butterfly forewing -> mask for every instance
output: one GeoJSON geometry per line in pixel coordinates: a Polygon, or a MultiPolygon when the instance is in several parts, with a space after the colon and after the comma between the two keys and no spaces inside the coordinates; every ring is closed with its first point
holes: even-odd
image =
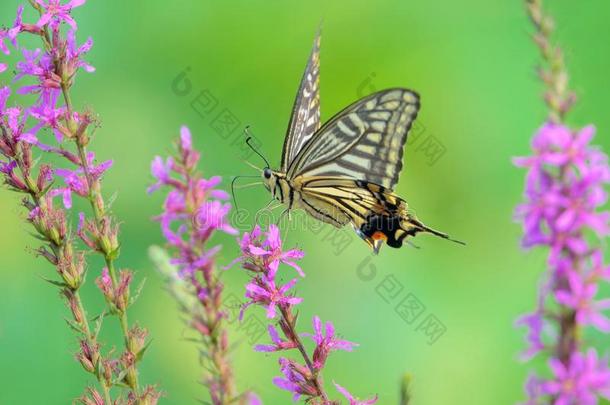
{"type": "Polygon", "coordinates": [[[281,166],[281,170],[285,172],[297,154],[320,127],[320,108],[319,85],[319,70],[320,62],[319,57],[320,35],[318,32],[307,65],[298,90],[283,147],[281,166]]]}
{"type": "Polygon", "coordinates": [[[326,123],[299,152],[290,165],[287,174],[289,179],[297,176],[310,177],[316,176],[352,178],[369,182],[391,189],[397,183],[402,166],[403,150],[408,132],[419,111],[419,96],[410,90],[396,88],[377,92],[362,99],[349,106],[326,123]]]}

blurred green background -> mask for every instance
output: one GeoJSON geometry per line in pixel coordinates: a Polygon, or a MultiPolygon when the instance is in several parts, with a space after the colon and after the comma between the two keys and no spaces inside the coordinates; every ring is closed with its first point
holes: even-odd
{"type": "MultiPolygon", "coordinates": [[[[146,287],[129,317],[150,329],[153,343],[142,365],[142,381],[157,384],[166,392],[163,404],[189,404],[205,397],[197,355],[175,305],[147,257],[147,246],[162,243],[158,225],[149,219],[160,211],[162,195],[146,195],[151,157],[168,152],[181,124],[191,126],[197,147],[203,150],[202,168],[206,175],[230,176],[255,173],[243,163],[240,132],[247,123],[261,141],[264,154],[277,163],[296,89],[317,27],[323,19],[321,62],[321,100],[323,120],[370,90],[403,85],[421,93],[420,137],[407,148],[405,166],[397,192],[406,198],[424,222],[469,243],[466,248],[424,235],[415,241],[422,249],[385,249],[370,262],[366,246],[356,238],[341,252],[323,236],[329,231],[289,231],[287,245],[299,245],[307,253],[302,265],[308,276],[299,283],[298,295],[304,297],[300,327],[308,331],[313,314],[334,322],[339,334],[361,345],[353,352],[332,355],[324,376],[330,392],[333,379],[360,397],[377,392],[381,404],[397,404],[399,378],[405,371],[414,375],[412,394],[416,405],[456,404],[511,404],[523,398],[522,384],[532,365],[517,362],[525,331],[513,329],[514,319],[534,306],[537,283],[545,261],[541,252],[522,252],[519,247],[520,228],[511,218],[514,205],[520,201],[524,173],[510,165],[510,157],[528,153],[529,138],[546,116],[535,71],[538,55],[529,37],[531,29],[520,1],[311,1],[305,2],[253,1],[174,1],[121,2],[92,1],[75,11],[81,41],[90,34],[96,43],[88,58],[97,69],[95,75],[81,74],[74,91],[78,105],[91,105],[104,121],[92,145],[100,159],[114,158],[115,165],[105,178],[106,195],[118,192],[113,211],[123,223],[120,265],[138,270],[137,279],[146,279],[146,287]],[[410,293],[425,306],[425,312],[411,325],[402,320],[394,309],[410,293]],[[229,139],[224,139],[214,130],[214,119],[226,107],[240,123],[229,139]],[[447,329],[432,345],[418,325],[431,314],[447,329]],[[202,90],[218,102],[214,111],[202,116],[189,105],[202,90]],[[187,95],[176,94],[171,84],[186,67],[191,87],[187,95]],[[432,165],[423,145],[428,137],[445,151],[432,165]],[[379,292],[392,280],[403,288],[393,299],[379,292]],[[370,281],[358,275],[371,264],[378,270],[370,281]]],[[[53,268],[31,254],[36,242],[30,237],[17,196],[5,190],[0,195],[0,240],[2,256],[0,295],[0,404],[66,404],[80,395],[89,378],[72,358],[77,343],[62,318],[67,315],[56,290],[39,277],[52,275],[53,268]]],[[[565,50],[574,86],[581,98],[570,120],[573,125],[596,124],[598,144],[610,151],[610,116],[607,112],[610,63],[608,48],[610,6],[604,0],[567,1],[548,2],[558,24],[557,36],[565,50]]],[[[253,388],[268,405],[290,403],[290,395],[271,386],[271,377],[278,375],[277,356],[254,353],[245,333],[232,325],[234,339],[242,342],[233,354],[239,388],[253,388]]],[[[262,187],[238,192],[242,207],[255,211],[266,203],[269,195],[262,187]]],[[[92,312],[102,309],[102,297],[91,285],[101,265],[93,261],[84,297],[92,312]]],[[[242,297],[246,277],[237,267],[225,273],[229,293],[242,297]]],[[[219,262],[226,264],[238,254],[232,237],[217,238],[224,246],[219,262]]],[[[19,1],[4,0],[0,5],[3,25],[11,23],[19,1]]],[[[119,346],[116,319],[107,320],[104,339],[119,346]]],[[[602,336],[591,336],[594,345],[608,347],[602,336]]],[[[257,308],[250,313],[264,321],[264,313],[257,308]]]]}

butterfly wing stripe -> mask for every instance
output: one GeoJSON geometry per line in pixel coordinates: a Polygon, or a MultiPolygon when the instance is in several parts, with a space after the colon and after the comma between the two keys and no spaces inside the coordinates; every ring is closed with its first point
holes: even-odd
{"type": "Polygon", "coordinates": [[[349,204],[348,200],[337,196],[324,193],[320,192],[310,193],[309,196],[315,196],[316,199],[323,201],[335,207],[353,220],[354,216],[364,219],[367,214],[366,210],[358,210],[349,204]]]}
{"type": "Polygon", "coordinates": [[[416,93],[405,89],[391,89],[375,93],[356,102],[338,114],[322,127],[301,150],[291,164],[287,173],[289,178],[300,176],[335,176],[366,180],[392,189],[398,180],[402,164],[403,151],[408,131],[419,110],[419,99],[416,93]]]}
{"type": "Polygon", "coordinates": [[[344,218],[337,218],[333,216],[329,213],[320,208],[316,207],[314,201],[320,204],[320,202],[318,198],[312,195],[307,195],[303,193],[300,201],[303,202],[305,210],[309,212],[313,216],[324,222],[329,223],[339,228],[341,227],[350,221],[350,217],[345,215],[343,211],[332,205],[335,209],[340,211],[344,218]]]}
{"type": "Polygon", "coordinates": [[[392,212],[407,209],[406,202],[397,196],[390,190],[382,186],[364,181],[353,180],[337,177],[314,177],[302,180],[302,191],[312,194],[313,193],[329,195],[338,198],[348,199],[362,203],[364,207],[374,207],[392,212]]]}
{"type": "Polygon", "coordinates": [[[320,127],[320,109],[319,86],[319,59],[320,33],[318,32],[314,41],[314,45],[307,63],[295,100],[283,147],[281,165],[281,171],[286,172],[288,167],[294,158],[306,143],[320,127]]]}

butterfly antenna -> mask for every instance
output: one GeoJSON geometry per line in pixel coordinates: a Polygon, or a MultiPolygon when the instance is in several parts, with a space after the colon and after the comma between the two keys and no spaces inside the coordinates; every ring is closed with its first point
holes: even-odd
{"type": "Polygon", "coordinates": [[[259,178],[259,176],[249,175],[239,175],[241,176],[236,176],[232,178],[231,185],[231,191],[234,204],[236,211],[239,211],[238,206],[236,201],[235,188],[235,183],[238,179],[243,178],[259,178]]]}
{"type": "Polygon", "coordinates": [[[251,144],[252,137],[249,133],[249,126],[246,126],[245,130],[244,131],[248,136],[246,140],[246,144],[260,157],[262,158],[266,165],[266,167],[270,167],[270,165],[266,158],[251,144]]]}
{"type": "Polygon", "coordinates": [[[250,183],[243,185],[236,186],[235,189],[239,190],[255,186],[261,185],[264,184],[260,181],[255,182],[251,183],[250,183]]]}

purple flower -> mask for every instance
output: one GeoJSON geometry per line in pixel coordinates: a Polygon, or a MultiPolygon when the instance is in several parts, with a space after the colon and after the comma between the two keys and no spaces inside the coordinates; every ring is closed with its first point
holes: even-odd
{"type": "Polygon", "coordinates": [[[17,47],[16,39],[18,35],[24,29],[23,18],[22,20],[23,15],[24,7],[23,5],[19,5],[17,9],[17,15],[12,28],[8,30],[7,35],[12,42],[13,46],[17,47]]]}
{"type": "MultiPolygon", "coordinates": [[[[84,176],[84,171],[82,167],[75,170],[65,169],[55,169],[54,174],[62,178],[68,187],[67,189],[58,189],[57,194],[64,194],[64,204],[72,199],[66,196],[66,193],[73,192],[84,197],[88,196],[89,192],[89,188],[87,180],[84,176]]],[[[91,151],[87,156],[87,162],[89,169],[89,174],[93,180],[99,180],[105,172],[112,166],[113,162],[112,160],[108,160],[98,165],[94,165],[94,155],[91,151]]],[[[65,208],[69,208],[68,204],[65,208]]]]}
{"type": "Polygon", "coordinates": [[[53,59],[48,53],[44,53],[39,49],[32,51],[23,48],[23,60],[17,63],[17,73],[14,80],[18,80],[25,76],[33,76],[38,80],[38,84],[24,86],[17,90],[17,94],[23,94],[44,93],[53,89],[61,89],[61,78],[55,72],[55,67],[53,63],[53,59]]]}
{"type": "Polygon", "coordinates": [[[534,312],[534,313],[525,315],[518,319],[516,323],[517,326],[526,326],[528,330],[526,339],[529,346],[522,355],[522,359],[526,360],[531,358],[539,352],[544,349],[544,345],[542,341],[542,334],[544,323],[544,318],[540,312],[534,312]]]}
{"type": "Polygon", "coordinates": [[[180,139],[178,145],[178,149],[181,155],[181,159],[184,163],[184,168],[186,171],[190,171],[194,169],[199,161],[200,155],[197,151],[193,149],[191,132],[188,127],[182,125],[180,132],[180,139]]]}
{"type": "Polygon", "coordinates": [[[148,193],[152,193],[161,187],[161,186],[170,184],[170,174],[174,164],[174,161],[172,157],[169,157],[164,161],[162,157],[156,156],[151,164],[151,171],[153,176],[157,179],[156,183],[150,186],[147,190],[148,193]]]}
{"type": "Polygon", "coordinates": [[[257,223],[251,232],[245,232],[242,237],[238,242],[240,246],[241,250],[244,255],[250,255],[250,246],[260,245],[260,239],[262,235],[262,231],[259,225],[257,223]]]}
{"type": "Polygon", "coordinates": [[[597,302],[593,301],[599,287],[594,283],[587,283],[579,274],[574,271],[569,271],[567,275],[569,289],[558,289],[555,293],[556,300],[561,304],[575,311],[576,320],[580,325],[591,324],[603,332],[610,333],[610,320],[600,313],[601,310],[610,308],[610,299],[601,300],[597,302]]]}
{"type": "Polygon", "coordinates": [[[268,332],[273,343],[272,345],[256,345],[254,350],[261,352],[272,352],[292,349],[297,347],[296,343],[293,341],[281,339],[276,328],[272,325],[268,325],[268,332]]]}
{"type": "Polygon", "coordinates": [[[4,42],[5,39],[9,39],[13,46],[16,47],[17,45],[16,39],[18,34],[25,28],[22,22],[22,16],[24,8],[23,5],[20,5],[17,10],[17,16],[12,28],[0,30],[0,51],[9,56],[10,51],[4,42]]]}
{"type": "Polygon", "coordinates": [[[238,231],[227,223],[227,215],[231,209],[231,205],[227,203],[224,204],[217,200],[205,202],[198,210],[195,216],[194,221],[196,232],[204,234],[217,230],[223,231],[228,234],[234,235],[238,233],[238,231]]]}
{"type": "Polygon", "coordinates": [[[305,275],[299,266],[293,261],[301,259],[304,255],[303,252],[297,249],[293,249],[286,251],[282,251],[282,243],[278,226],[272,224],[269,227],[266,240],[262,246],[250,245],[249,251],[252,255],[264,257],[264,258],[272,273],[276,272],[279,266],[280,262],[284,263],[294,268],[302,278],[305,275]]]}
{"type": "Polygon", "coordinates": [[[11,95],[11,91],[9,87],[3,87],[1,88],[0,89],[0,118],[1,118],[5,115],[6,111],[6,106],[8,99],[11,95]]]}
{"type": "Polygon", "coordinates": [[[77,25],[74,19],[69,15],[72,9],[84,4],[86,0],[71,0],[67,3],[61,6],[61,0],[47,0],[46,2],[43,0],[36,0],[36,2],[44,11],[36,25],[41,28],[50,23],[51,28],[57,28],[60,23],[64,22],[71,26],[73,29],[77,29],[77,25]]]}
{"type": "Polygon", "coordinates": [[[215,188],[221,181],[221,176],[214,176],[209,179],[198,179],[196,184],[197,196],[195,197],[203,199],[210,197],[217,199],[225,200],[229,198],[229,194],[223,190],[220,190],[215,188]]]}
{"type": "Polygon", "coordinates": [[[9,161],[8,163],[0,161],[0,173],[10,176],[14,174],[14,171],[17,166],[17,162],[15,161],[9,161]]]}
{"type": "Polygon", "coordinates": [[[331,351],[337,350],[352,351],[357,344],[348,341],[335,338],[335,332],[334,325],[330,322],[326,322],[325,327],[326,335],[322,329],[322,323],[319,317],[315,316],[313,319],[314,334],[304,334],[311,338],[316,344],[313,359],[315,368],[319,369],[323,368],[331,351]]]}
{"type": "Polygon", "coordinates": [[[366,400],[358,400],[352,396],[353,395],[348,392],[348,390],[336,383],[334,383],[335,386],[338,391],[349,401],[349,405],[371,405],[376,403],[378,399],[376,395],[374,398],[373,398],[366,400]]]}
{"type": "Polygon", "coordinates": [[[93,40],[89,37],[83,45],[79,46],[76,44],[75,31],[70,29],[67,34],[66,41],[67,45],[66,52],[66,56],[69,74],[74,74],[78,68],[83,68],[86,72],[91,73],[95,72],[95,68],[86,62],[82,60],[82,56],[90,51],[93,45],[93,40]]]}
{"type": "Polygon", "coordinates": [[[553,373],[554,379],[541,383],[541,389],[542,393],[555,397],[554,405],[597,405],[598,401],[598,394],[610,400],[610,371],[607,365],[607,359],[598,359],[596,351],[591,348],[586,355],[579,353],[573,353],[568,364],[564,364],[560,360],[553,358],[549,360],[549,366],[553,373]]]}
{"type": "Polygon", "coordinates": [[[293,393],[293,400],[296,401],[303,395],[308,396],[316,396],[317,392],[306,377],[309,372],[304,367],[289,359],[281,358],[279,359],[280,369],[284,377],[277,377],[273,378],[273,384],[279,388],[293,393]]]}
{"type": "Polygon", "coordinates": [[[213,264],[215,258],[222,246],[216,246],[206,250],[202,253],[197,255],[192,255],[191,252],[181,252],[184,254],[170,260],[171,264],[178,266],[179,270],[179,275],[184,278],[185,277],[194,275],[199,269],[205,268],[213,264]]]}
{"type": "Polygon", "coordinates": [[[263,403],[259,397],[255,394],[251,392],[248,392],[246,395],[247,405],[263,405],[263,403]]]}
{"type": "Polygon", "coordinates": [[[7,70],[7,65],[3,63],[0,63],[0,73],[2,73],[7,70]]]}
{"type": "Polygon", "coordinates": [[[40,122],[32,128],[29,133],[32,135],[36,135],[41,128],[50,128],[55,135],[57,142],[61,143],[63,140],[63,135],[60,129],[61,126],[60,121],[65,115],[66,111],[65,107],[56,108],[57,102],[59,95],[59,90],[55,90],[42,94],[39,105],[36,105],[29,109],[29,115],[38,120],[40,122]]]}
{"type": "Polygon", "coordinates": [[[246,292],[245,296],[251,300],[243,306],[240,317],[243,318],[243,313],[247,307],[253,304],[263,305],[267,307],[267,317],[271,319],[275,318],[276,314],[276,307],[279,305],[295,305],[301,302],[303,299],[286,294],[296,284],[297,280],[295,278],[281,287],[277,287],[274,279],[264,275],[259,278],[252,281],[246,285],[246,292]]]}
{"type": "Polygon", "coordinates": [[[180,144],[181,150],[186,151],[192,151],[192,136],[189,128],[185,126],[182,126],[180,130],[180,144]]]}

